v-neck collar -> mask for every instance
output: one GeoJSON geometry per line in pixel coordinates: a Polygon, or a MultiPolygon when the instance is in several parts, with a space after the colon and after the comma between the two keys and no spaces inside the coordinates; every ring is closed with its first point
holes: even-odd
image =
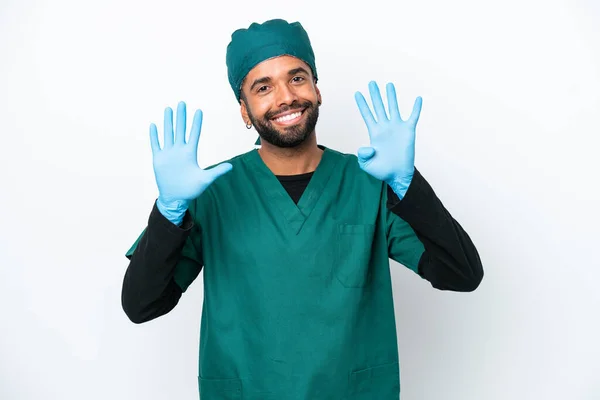
{"type": "Polygon", "coordinates": [[[279,180],[265,164],[257,149],[251,150],[246,158],[256,174],[258,174],[260,182],[265,193],[270,201],[277,206],[295,234],[299,234],[304,224],[307,220],[324,190],[333,170],[333,167],[338,160],[334,153],[325,146],[319,145],[323,152],[321,159],[310,180],[305,190],[296,204],[285,189],[279,180]]]}

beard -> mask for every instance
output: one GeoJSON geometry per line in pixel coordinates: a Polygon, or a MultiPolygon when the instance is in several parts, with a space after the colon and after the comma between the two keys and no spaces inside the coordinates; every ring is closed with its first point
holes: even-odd
{"type": "Polygon", "coordinates": [[[277,147],[284,148],[293,148],[298,146],[305,142],[311,135],[315,129],[319,114],[319,104],[313,104],[310,100],[302,103],[298,102],[293,102],[292,104],[274,112],[268,112],[261,118],[256,118],[247,108],[248,116],[253,124],[261,139],[277,147]],[[280,113],[292,110],[304,110],[303,113],[304,120],[300,123],[292,126],[277,128],[270,119],[280,113]]]}

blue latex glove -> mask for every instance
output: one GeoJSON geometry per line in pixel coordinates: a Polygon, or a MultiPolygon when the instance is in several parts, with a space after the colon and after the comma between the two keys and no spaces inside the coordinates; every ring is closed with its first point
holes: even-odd
{"type": "Polygon", "coordinates": [[[159,193],[157,201],[157,208],[168,220],[177,225],[181,225],[184,216],[190,202],[204,192],[209,185],[219,177],[232,169],[232,165],[228,163],[222,163],[210,169],[204,170],[199,167],[197,161],[197,151],[201,128],[203,115],[201,110],[196,110],[189,138],[186,142],[186,106],[184,102],[179,102],[177,110],[176,136],[173,132],[173,110],[167,106],[164,113],[164,141],[162,150],[159,145],[157,129],[155,124],[150,124],[150,137],[153,159],[153,166],[159,193]]]}
{"type": "Polygon", "coordinates": [[[386,85],[386,93],[388,102],[389,116],[387,115],[379,89],[375,82],[371,81],[368,86],[376,117],[374,117],[364,97],[360,92],[356,92],[355,99],[368,130],[371,147],[360,147],[357,155],[360,168],[374,177],[388,184],[401,200],[403,198],[412,180],[414,173],[415,145],[415,130],[420,114],[422,102],[422,98],[418,96],[414,104],[412,113],[406,122],[401,119],[394,86],[391,82],[386,85]]]}

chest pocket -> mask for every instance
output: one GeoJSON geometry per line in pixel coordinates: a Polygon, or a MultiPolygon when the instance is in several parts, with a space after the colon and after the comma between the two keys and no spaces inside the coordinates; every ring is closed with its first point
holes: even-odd
{"type": "Polygon", "coordinates": [[[343,286],[350,288],[357,288],[367,286],[369,279],[370,263],[372,252],[375,229],[375,225],[371,224],[339,224],[337,232],[337,259],[334,266],[336,277],[343,286]]]}

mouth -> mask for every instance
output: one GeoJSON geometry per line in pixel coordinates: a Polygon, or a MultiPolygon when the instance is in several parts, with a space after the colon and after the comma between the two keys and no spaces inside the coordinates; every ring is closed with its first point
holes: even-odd
{"type": "Polygon", "coordinates": [[[281,126],[289,126],[298,123],[302,118],[305,113],[306,108],[298,111],[288,113],[284,115],[280,116],[276,118],[272,118],[271,121],[281,126]]]}

